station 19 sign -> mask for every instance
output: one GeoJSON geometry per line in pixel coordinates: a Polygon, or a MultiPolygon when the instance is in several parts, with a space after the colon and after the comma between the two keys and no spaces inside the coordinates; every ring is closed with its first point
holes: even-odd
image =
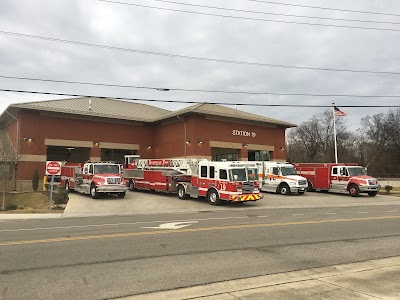
{"type": "Polygon", "coordinates": [[[232,135],[235,136],[253,137],[256,137],[256,132],[252,132],[241,130],[232,130],[232,135]]]}
{"type": "Polygon", "coordinates": [[[46,164],[46,175],[61,175],[61,162],[57,161],[47,161],[46,164]]]}

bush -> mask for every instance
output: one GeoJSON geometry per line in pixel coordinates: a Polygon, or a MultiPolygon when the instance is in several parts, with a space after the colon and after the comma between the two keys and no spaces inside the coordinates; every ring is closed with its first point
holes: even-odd
{"type": "Polygon", "coordinates": [[[386,185],[384,188],[389,195],[390,193],[390,192],[393,188],[394,187],[390,185],[386,185]]]}
{"type": "Polygon", "coordinates": [[[8,204],[5,206],[6,210],[16,210],[18,209],[18,205],[14,204],[15,203],[11,203],[9,204],[8,204]]]}
{"type": "Polygon", "coordinates": [[[58,193],[54,193],[53,196],[54,205],[58,206],[62,204],[67,204],[68,200],[69,200],[68,193],[65,189],[65,187],[60,187],[58,193]]]}
{"type": "Polygon", "coordinates": [[[39,183],[39,178],[38,169],[35,169],[33,174],[32,183],[32,187],[34,191],[37,191],[39,183]]]}

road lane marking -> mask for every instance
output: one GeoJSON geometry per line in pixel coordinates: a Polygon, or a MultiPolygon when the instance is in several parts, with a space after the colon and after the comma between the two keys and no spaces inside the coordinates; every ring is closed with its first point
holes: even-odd
{"type": "Polygon", "coordinates": [[[265,216],[256,216],[260,218],[270,217],[267,215],[263,215],[265,216]]]}
{"type": "Polygon", "coordinates": [[[66,237],[32,240],[27,240],[4,242],[0,242],[0,246],[24,245],[31,244],[35,244],[59,242],[74,241],[87,240],[100,239],[124,237],[155,235],[179,233],[200,232],[223,230],[240,229],[252,228],[273,227],[300,225],[310,225],[317,224],[338,223],[380,220],[391,220],[400,219],[400,215],[398,216],[369,217],[365,218],[337,219],[330,220],[310,221],[287,222],[277,223],[247,224],[218,226],[210,227],[190,228],[173,230],[157,231],[150,231],[134,232],[110,234],[95,235],[71,237],[66,237]]]}
{"type": "Polygon", "coordinates": [[[292,216],[303,216],[305,214],[292,214],[292,216]]]}
{"type": "Polygon", "coordinates": [[[363,214],[368,214],[368,212],[358,212],[356,213],[363,214]]]}
{"type": "Polygon", "coordinates": [[[338,213],[331,213],[330,214],[329,212],[324,214],[328,215],[336,215],[338,213]]]}
{"type": "Polygon", "coordinates": [[[182,228],[192,225],[194,223],[198,223],[198,221],[193,221],[189,222],[179,222],[165,223],[158,225],[160,226],[154,227],[140,227],[142,228],[159,229],[172,229],[176,230],[182,228]]]}
{"type": "Polygon", "coordinates": [[[398,210],[395,210],[391,211],[386,211],[389,213],[393,213],[398,212],[398,210]]]}
{"type": "Polygon", "coordinates": [[[83,228],[96,227],[115,226],[119,226],[143,224],[163,223],[170,222],[180,222],[203,221],[214,220],[237,219],[242,219],[249,218],[246,216],[239,216],[237,217],[231,217],[209,218],[198,219],[180,220],[174,220],[152,221],[141,221],[137,222],[115,223],[98,224],[78,225],[64,226],[48,227],[28,228],[12,229],[8,229],[0,230],[0,232],[7,232],[28,231],[47,230],[60,229],[83,228]]]}

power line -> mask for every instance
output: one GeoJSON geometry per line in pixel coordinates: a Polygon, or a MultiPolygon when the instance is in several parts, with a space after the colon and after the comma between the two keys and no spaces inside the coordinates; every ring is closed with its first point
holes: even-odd
{"type": "Polygon", "coordinates": [[[315,26],[330,27],[342,28],[353,29],[372,30],[385,31],[399,32],[400,29],[390,28],[367,27],[359,26],[342,25],[334,24],[324,24],[292,21],[278,20],[258,18],[251,17],[247,17],[228,15],[224,15],[218,14],[193,11],[184,10],[145,5],[130,3],[108,0],[98,0],[100,1],[107,2],[115,4],[127,5],[146,8],[184,13],[201,15],[205,15],[209,16],[226,18],[247,20],[267,22],[284,23],[288,24],[305,25],[315,26]]]}
{"type": "Polygon", "coordinates": [[[338,8],[323,7],[315,6],[302,5],[298,4],[285,3],[268,1],[260,0],[248,0],[246,1],[254,2],[270,4],[288,6],[317,9],[326,10],[327,10],[356,13],[367,14],[380,15],[391,16],[400,17],[400,14],[384,13],[380,12],[364,11],[357,10],[353,10],[338,8]]]}
{"type": "MultiPolygon", "coordinates": [[[[205,8],[210,9],[214,9],[226,11],[240,12],[257,14],[268,15],[279,16],[292,17],[303,18],[323,20],[343,21],[350,22],[357,22],[368,23],[383,24],[400,25],[400,23],[398,22],[379,21],[354,19],[338,18],[323,17],[311,16],[300,15],[290,14],[277,13],[257,11],[220,7],[204,5],[196,4],[165,0],[152,0],[154,1],[163,3],[176,4],[193,7],[205,8]]],[[[110,0],[99,0],[97,1],[118,4],[133,5],[135,4],[129,3],[110,0]]]]}
{"type": "MultiPolygon", "coordinates": [[[[46,95],[52,95],[74,97],[90,97],[107,99],[109,98],[119,100],[141,101],[146,102],[178,103],[181,104],[216,104],[220,105],[241,106],[271,107],[292,107],[297,108],[301,107],[324,108],[331,108],[333,105],[318,105],[296,104],[269,104],[247,103],[228,103],[224,102],[204,101],[187,101],[179,100],[157,99],[134,98],[124,97],[112,97],[106,96],[88,95],[78,94],[62,93],[52,92],[36,91],[26,90],[4,89],[0,89],[0,91],[6,92],[21,93],[37,94],[46,95]]],[[[345,108],[400,108],[400,105],[336,105],[345,108]]]]}
{"type": "Polygon", "coordinates": [[[22,80],[45,82],[60,83],[75,84],[82,85],[103,86],[107,87],[130,88],[151,90],[164,91],[172,91],[195,92],[213,93],[234,94],[257,95],[265,95],[288,96],[299,96],[322,97],[342,97],[365,98],[400,98],[400,95],[367,95],[345,94],[322,94],[300,93],[289,93],[267,92],[260,92],[238,91],[214,90],[196,89],[176,88],[154,87],[129,85],[113,84],[90,82],[72,81],[49,79],[37,78],[21,77],[0,75],[0,78],[22,80]]]}
{"type": "Polygon", "coordinates": [[[150,55],[183,59],[212,62],[231,64],[264,67],[269,67],[293,69],[320,71],[333,71],[338,72],[361,73],[375,74],[396,75],[400,75],[400,72],[384,71],[363,70],[349,69],[325,68],[314,67],[276,64],[253,62],[240,61],[223,59],[202,57],[183,55],[150,51],[127,48],[83,42],[47,37],[13,32],[5,31],[0,31],[1,34],[16,36],[25,38],[29,38],[48,41],[64,43],[76,45],[121,51],[150,55]]]}

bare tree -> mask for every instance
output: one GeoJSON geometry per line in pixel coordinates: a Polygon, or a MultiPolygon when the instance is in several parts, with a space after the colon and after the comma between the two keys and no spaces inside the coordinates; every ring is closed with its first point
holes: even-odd
{"type": "MultiPolygon", "coordinates": [[[[332,111],[328,110],[321,114],[315,115],[308,121],[303,123],[296,128],[290,130],[287,137],[287,141],[288,157],[289,161],[298,162],[327,162],[334,161],[334,143],[333,120],[332,111]]],[[[341,149],[339,157],[340,156],[341,160],[345,159],[345,144],[349,141],[351,134],[346,128],[344,121],[339,117],[336,122],[338,149],[341,149]]]]}

